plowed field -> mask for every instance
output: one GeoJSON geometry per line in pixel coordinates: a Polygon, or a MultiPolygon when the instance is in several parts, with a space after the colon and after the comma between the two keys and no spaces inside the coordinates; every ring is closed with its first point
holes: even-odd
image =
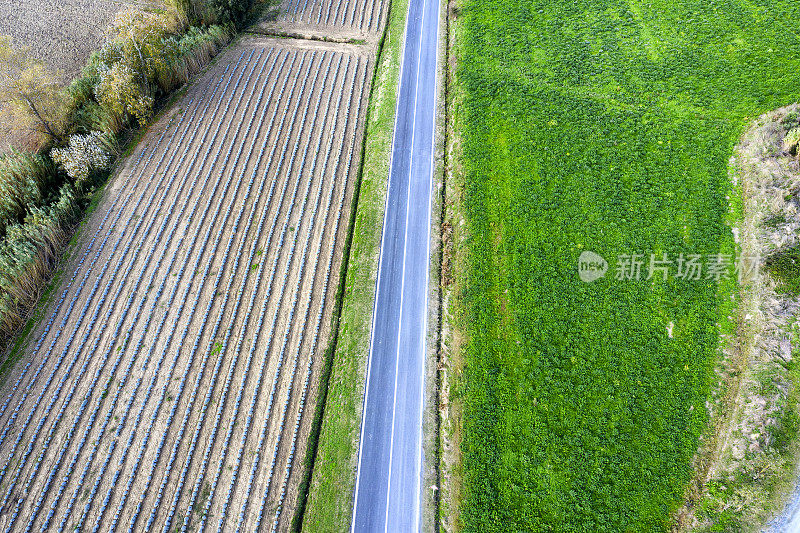
{"type": "Polygon", "coordinates": [[[355,46],[274,39],[245,39],[225,53],[151,129],[114,178],[82,232],[55,297],[26,354],[4,386],[0,404],[0,525],[4,529],[167,531],[179,527],[252,531],[287,527],[294,511],[324,350],[330,337],[330,322],[358,164],[372,57],[355,46]]]}

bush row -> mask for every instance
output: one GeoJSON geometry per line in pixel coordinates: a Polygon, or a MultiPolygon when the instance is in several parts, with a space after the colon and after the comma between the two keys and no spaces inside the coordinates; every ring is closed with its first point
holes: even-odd
{"type": "Polygon", "coordinates": [[[230,40],[252,6],[253,0],[173,0],[171,8],[157,12],[130,10],[120,13],[110,27],[106,43],[90,57],[80,76],[60,92],[57,116],[45,117],[50,124],[59,124],[59,130],[36,152],[12,150],[0,157],[0,337],[7,339],[23,324],[57,262],[77,220],[87,205],[94,189],[106,179],[123,137],[150,120],[158,103],[200,71],[230,40]]]}

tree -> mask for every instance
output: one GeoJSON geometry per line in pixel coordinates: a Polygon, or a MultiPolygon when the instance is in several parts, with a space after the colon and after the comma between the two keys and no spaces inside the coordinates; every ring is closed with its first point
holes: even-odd
{"type": "Polygon", "coordinates": [[[0,102],[11,114],[15,124],[20,129],[27,129],[47,134],[56,141],[61,143],[66,114],[67,100],[54,78],[41,63],[31,58],[27,49],[16,49],[12,46],[10,37],[0,35],[0,102]]]}
{"type": "Polygon", "coordinates": [[[194,3],[190,0],[167,0],[167,4],[174,7],[179,15],[186,19],[190,24],[194,24],[197,20],[197,12],[194,3]]]}
{"type": "Polygon", "coordinates": [[[215,15],[219,23],[232,23],[237,27],[241,27],[254,3],[253,0],[210,0],[209,5],[212,11],[215,15]]]}
{"type": "Polygon", "coordinates": [[[150,91],[150,83],[164,76],[177,52],[170,37],[182,30],[183,22],[176,11],[171,11],[161,14],[154,14],[135,9],[128,9],[117,14],[108,32],[110,38],[109,42],[101,51],[101,56],[105,64],[122,63],[129,67],[132,71],[141,75],[141,82],[146,93],[150,91]]]}
{"type": "Polygon", "coordinates": [[[100,80],[95,89],[96,97],[103,107],[118,117],[123,123],[131,116],[138,119],[139,124],[143,126],[151,115],[154,102],[153,98],[138,79],[134,70],[124,63],[116,62],[110,67],[100,72],[100,80]]]}
{"type": "Polygon", "coordinates": [[[99,131],[94,131],[86,135],[75,134],[70,137],[69,146],[62,148],[56,148],[51,151],[51,156],[53,160],[64,168],[70,178],[77,184],[87,179],[92,171],[106,169],[111,161],[111,152],[108,147],[113,141],[113,136],[99,131]]]}

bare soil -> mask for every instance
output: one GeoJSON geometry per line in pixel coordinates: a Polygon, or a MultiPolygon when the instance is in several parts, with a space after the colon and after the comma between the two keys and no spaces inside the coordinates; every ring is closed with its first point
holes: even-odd
{"type": "Polygon", "coordinates": [[[280,4],[270,13],[265,18],[254,30],[263,32],[300,37],[310,39],[362,42],[375,45],[380,37],[388,14],[389,0],[282,0],[280,4]]]}

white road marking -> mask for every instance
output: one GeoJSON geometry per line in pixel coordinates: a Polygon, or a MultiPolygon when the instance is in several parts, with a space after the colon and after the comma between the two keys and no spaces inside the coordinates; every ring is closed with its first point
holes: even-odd
{"type": "Polygon", "coordinates": [[[403,317],[403,307],[408,236],[409,219],[411,198],[412,176],[414,153],[414,144],[416,124],[416,113],[418,98],[420,62],[422,46],[422,39],[424,24],[424,9],[425,3],[423,3],[422,24],[420,28],[420,37],[416,71],[415,77],[414,107],[412,112],[411,143],[408,170],[407,203],[405,220],[404,243],[401,279],[400,302],[400,311],[398,320],[397,341],[392,409],[392,419],[389,449],[389,470],[387,478],[387,495],[384,530],[388,532],[388,521],[391,487],[395,422],[397,407],[397,386],[399,371],[399,362],[401,346],[400,342],[403,317]]]}

